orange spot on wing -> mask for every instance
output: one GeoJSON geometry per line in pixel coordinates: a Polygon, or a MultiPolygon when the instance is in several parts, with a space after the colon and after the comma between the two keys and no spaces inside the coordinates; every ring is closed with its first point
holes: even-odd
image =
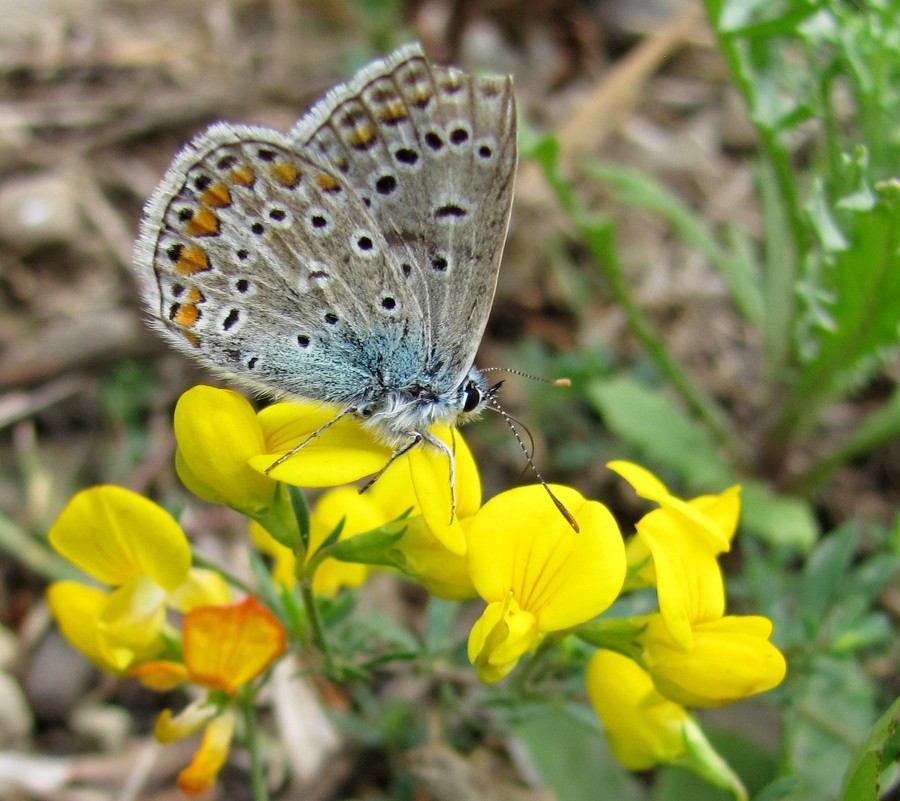
{"type": "Polygon", "coordinates": [[[176,324],[185,328],[190,328],[194,326],[201,315],[200,311],[195,305],[189,304],[178,305],[178,307],[170,317],[176,324]]]}
{"type": "Polygon", "coordinates": [[[366,125],[355,129],[348,139],[351,146],[356,147],[365,146],[371,143],[375,138],[375,133],[371,126],[366,125]]]}
{"type": "Polygon", "coordinates": [[[199,200],[205,205],[216,208],[221,208],[229,206],[232,202],[231,194],[227,186],[223,183],[219,182],[208,187],[199,200]]]}
{"type": "Polygon", "coordinates": [[[211,267],[208,256],[202,248],[194,246],[186,246],[181,249],[177,260],[174,266],[175,272],[180,275],[191,275],[198,272],[202,272],[210,269],[211,267]]]}
{"type": "Polygon", "coordinates": [[[339,182],[332,176],[326,173],[319,173],[315,175],[314,179],[319,186],[326,192],[331,192],[340,188],[339,182]]]}
{"type": "Polygon", "coordinates": [[[249,165],[245,163],[231,171],[229,177],[232,183],[244,186],[251,186],[255,178],[255,172],[249,165]]]}
{"type": "Polygon", "coordinates": [[[219,220],[213,212],[206,208],[200,208],[187,223],[186,228],[187,233],[192,236],[205,236],[218,234],[219,230],[219,220]]]}
{"type": "Polygon", "coordinates": [[[197,287],[191,287],[186,294],[185,299],[189,304],[195,304],[205,302],[205,297],[197,287]]]}
{"type": "Polygon", "coordinates": [[[200,340],[198,336],[192,332],[188,331],[182,331],[182,333],[185,338],[191,345],[198,348],[200,344],[200,340]]]}
{"type": "Polygon", "coordinates": [[[272,175],[276,181],[284,186],[291,188],[295,187],[299,181],[301,176],[301,171],[295,165],[285,162],[278,162],[272,166],[270,170],[272,175]]]}
{"type": "Polygon", "coordinates": [[[404,104],[397,102],[389,104],[382,109],[379,115],[380,120],[384,122],[393,122],[403,120],[408,118],[408,112],[404,104]]]}

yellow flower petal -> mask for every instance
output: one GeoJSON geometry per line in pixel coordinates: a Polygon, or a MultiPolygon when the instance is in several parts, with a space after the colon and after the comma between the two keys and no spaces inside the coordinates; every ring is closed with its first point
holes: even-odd
{"type": "Polygon", "coordinates": [[[226,604],[232,600],[231,590],[222,575],[217,571],[195,567],[190,569],[184,582],[173,592],[168,596],[168,602],[171,607],[181,612],[188,612],[197,607],[219,605],[226,604]]]}
{"type": "Polygon", "coordinates": [[[99,617],[97,638],[100,649],[107,661],[123,671],[142,655],[159,652],[162,646],[161,635],[165,621],[166,607],[166,595],[162,588],[145,576],[138,576],[129,580],[108,596],[99,617]]]}
{"type": "Polygon", "coordinates": [[[687,503],[712,521],[716,528],[720,530],[730,543],[736,533],[740,512],[741,501],[740,496],[741,485],[735,485],[716,495],[698,496],[687,503]]]}
{"type": "MultiPolygon", "coordinates": [[[[357,420],[348,415],[317,435],[302,448],[269,474],[272,478],[301,487],[329,487],[347,484],[376,472],[389,462],[392,450],[378,443],[357,420]]],[[[337,413],[334,409],[312,404],[280,403],[268,407],[259,413],[258,420],[266,443],[264,455],[250,460],[251,467],[263,473],[279,458],[336,417],[337,413]]]]}
{"type": "Polygon", "coordinates": [[[586,500],[574,489],[553,485],[553,491],[579,523],[580,533],[575,532],[549,499],[544,488],[538,485],[514,489],[492,498],[473,518],[468,539],[469,566],[473,582],[481,597],[489,602],[502,601],[510,591],[519,606],[535,615],[540,631],[553,631],[577,625],[601,613],[615,600],[625,577],[625,551],[618,528],[610,512],[600,503],[586,500]]]}
{"type": "Polygon", "coordinates": [[[626,461],[613,461],[608,463],[607,467],[622,476],[635,490],[640,497],[654,501],[664,508],[683,517],[685,525],[691,525],[698,536],[704,538],[711,549],[716,553],[725,552],[730,549],[730,536],[719,527],[716,520],[707,515],[699,508],[670,494],[664,484],[643,467],[626,461]]]}
{"type": "Polygon", "coordinates": [[[242,601],[224,606],[198,608],[185,615],[182,626],[184,661],[194,682],[210,688],[219,688],[231,695],[262,672],[285,651],[285,631],[275,616],[251,595],[242,601]]]}
{"type": "Polygon", "coordinates": [[[607,463],[606,467],[617,473],[629,483],[639,497],[659,502],[659,499],[671,497],[669,492],[665,485],[648,470],[637,464],[622,460],[616,460],[607,463]]]}
{"type": "Polygon", "coordinates": [[[178,523],[164,510],[144,497],[120,487],[105,485],[84,490],[73,497],[52,526],[48,535],[51,545],[64,557],[101,582],[114,586],[120,585],[136,575],[146,575],[165,590],[173,590],[184,580],[190,567],[191,555],[188,542],[178,523]]]}
{"type": "Polygon", "coordinates": [[[470,632],[467,647],[469,659],[476,667],[479,680],[488,683],[495,682],[511,672],[521,657],[535,648],[539,641],[540,635],[535,617],[530,612],[520,609],[510,594],[504,600],[489,604],[470,632]]]}
{"type": "Polygon", "coordinates": [[[52,614],[61,632],[68,642],[92,662],[104,671],[119,674],[123,672],[121,668],[106,659],[99,643],[98,634],[100,616],[107,602],[109,593],[71,581],[59,581],[50,585],[47,591],[47,601],[52,614]]]}
{"type": "MultiPolygon", "coordinates": [[[[394,544],[394,548],[401,554],[405,572],[421,584],[431,595],[448,600],[464,600],[478,595],[470,576],[467,556],[450,552],[443,543],[437,539],[422,517],[408,518],[407,528],[402,538],[394,544]]],[[[471,524],[472,518],[460,521],[464,529],[471,524]]]]}
{"type": "Polygon", "coordinates": [[[721,706],[777,686],[786,674],[786,663],[782,654],[768,640],[772,627],[771,621],[763,617],[753,616],[743,617],[729,616],[693,625],[693,648],[686,650],[673,640],[659,614],[648,618],[648,626],[641,638],[646,662],[656,686],[665,696],[686,706],[707,707],[721,706]]]}
{"type": "Polygon", "coordinates": [[[586,675],[588,695],[595,710],[603,722],[607,739],[615,757],[627,769],[639,771],[676,760],[686,753],[685,727],[690,717],[683,707],[663,697],[655,688],[649,674],[629,658],[613,652],[601,650],[595,653],[588,664],[586,675]]]}
{"type": "Polygon", "coordinates": [[[704,540],[697,537],[692,527],[683,526],[683,517],[672,513],[667,509],[656,509],[643,517],[637,524],[638,537],[649,547],[654,563],[660,612],[674,639],[685,648],[690,648],[693,642],[692,623],[721,617],[725,610],[724,582],[715,554],[708,548],[704,540]]]}
{"type": "Polygon", "coordinates": [[[272,502],[276,487],[275,481],[250,468],[247,462],[250,458],[266,452],[266,444],[255,413],[249,402],[236,392],[205,386],[197,386],[184,393],[179,400],[174,414],[174,426],[181,464],[187,469],[182,478],[191,490],[208,501],[226,504],[247,513],[257,513],[267,508],[272,502]]]}
{"type": "Polygon", "coordinates": [[[480,479],[470,450],[460,434],[449,426],[434,426],[431,432],[445,443],[454,453],[454,475],[455,489],[451,488],[449,458],[434,447],[426,444],[408,453],[408,467],[417,501],[417,506],[435,537],[452,553],[460,555],[466,553],[466,537],[459,520],[475,513],[479,508],[481,497],[480,479]],[[454,493],[456,502],[455,512],[453,508],[454,493]]]}
{"type": "Polygon", "coordinates": [[[186,795],[197,795],[211,788],[227,758],[233,734],[234,724],[233,713],[226,711],[210,722],[206,729],[203,740],[190,765],[179,774],[178,786],[186,795]]]}

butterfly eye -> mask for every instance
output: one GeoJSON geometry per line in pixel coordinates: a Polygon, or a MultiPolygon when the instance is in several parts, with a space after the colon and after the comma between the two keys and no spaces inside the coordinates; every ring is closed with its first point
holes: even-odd
{"type": "Polygon", "coordinates": [[[370,418],[374,413],[374,407],[363,407],[358,410],[359,414],[364,418],[370,418]]]}
{"type": "Polygon", "coordinates": [[[478,406],[482,399],[482,392],[474,382],[469,382],[465,389],[465,401],[463,407],[463,412],[473,412],[478,406]]]}

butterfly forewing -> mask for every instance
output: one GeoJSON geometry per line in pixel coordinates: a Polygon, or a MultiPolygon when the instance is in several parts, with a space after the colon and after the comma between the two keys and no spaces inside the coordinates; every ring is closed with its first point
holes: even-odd
{"type": "Polygon", "coordinates": [[[418,319],[422,315],[378,224],[358,193],[338,170],[312,159],[280,134],[264,129],[216,125],[192,143],[177,157],[149,206],[135,254],[145,298],[157,325],[181,348],[249,384],[274,392],[351,406],[361,402],[380,385],[408,381],[428,349],[418,319]]]}
{"type": "Polygon", "coordinates": [[[419,303],[428,350],[425,372],[433,377],[437,392],[454,392],[472,364],[491,306],[511,208],[516,161],[516,120],[511,78],[469,76],[456,70],[430,67],[418,45],[411,45],[361,71],[350,83],[329,93],[296,127],[290,137],[314,157],[333,165],[356,190],[380,228],[397,266],[419,303]]]}

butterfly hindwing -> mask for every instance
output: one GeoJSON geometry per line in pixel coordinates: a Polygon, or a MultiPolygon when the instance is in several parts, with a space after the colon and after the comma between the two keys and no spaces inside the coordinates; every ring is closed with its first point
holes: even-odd
{"type": "Polygon", "coordinates": [[[508,224],[516,164],[516,120],[511,78],[475,77],[452,69],[431,67],[418,46],[412,44],[361,71],[350,83],[331,92],[298,123],[290,137],[314,157],[333,165],[359,193],[382,232],[394,259],[402,273],[409,273],[410,286],[422,310],[422,325],[429,348],[428,366],[439,389],[454,390],[470,368],[488,318],[508,224]]]}

